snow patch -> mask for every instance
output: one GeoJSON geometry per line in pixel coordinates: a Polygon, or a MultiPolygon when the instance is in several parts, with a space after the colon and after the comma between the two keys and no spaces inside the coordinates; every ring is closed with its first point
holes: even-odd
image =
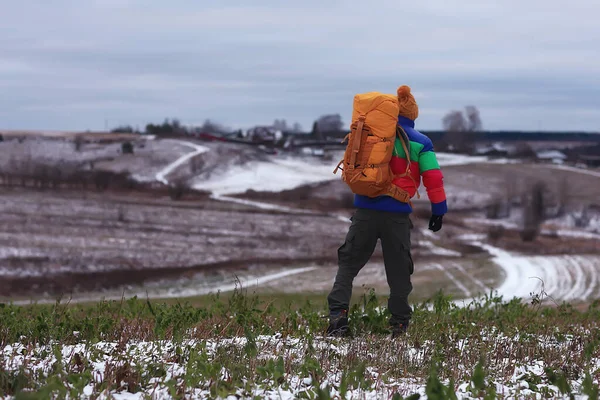
{"type": "Polygon", "coordinates": [[[322,163],[313,159],[309,160],[302,158],[287,157],[283,158],[272,157],[270,161],[256,161],[244,166],[233,167],[219,174],[215,174],[207,181],[196,183],[193,187],[200,190],[208,190],[219,196],[243,193],[251,189],[257,191],[271,191],[276,192],[295,188],[302,185],[340,179],[332,173],[337,164],[322,163]]]}
{"type": "Polygon", "coordinates": [[[462,253],[453,250],[447,249],[437,245],[430,241],[423,240],[418,243],[427,249],[431,254],[449,257],[461,257],[462,253]]]}
{"type": "MultiPolygon", "coordinates": [[[[95,388],[106,379],[106,366],[118,367],[127,362],[137,367],[158,365],[164,368],[164,376],[152,378],[135,393],[127,393],[127,386],[95,393],[99,399],[140,399],[144,398],[163,399],[171,398],[168,382],[181,386],[190,366],[184,361],[192,352],[211,362],[219,350],[235,347],[239,350],[249,343],[245,336],[204,340],[186,339],[180,342],[164,341],[128,341],[124,345],[112,342],[82,343],[60,347],[62,362],[58,363],[53,349],[56,344],[40,345],[9,344],[0,350],[0,368],[8,372],[16,371],[24,367],[36,377],[48,374],[56,367],[63,368],[72,365],[76,356],[89,362],[91,378],[82,391],[84,396],[94,395],[95,388]]],[[[309,398],[314,398],[315,389],[329,387],[331,398],[340,398],[341,372],[335,368],[324,367],[319,386],[310,375],[296,372],[283,374],[284,382],[269,379],[259,380],[254,377],[242,377],[242,387],[233,388],[233,392],[227,398],[239,398],[292,399],[304,397],[311,392],[309,398]],[[245,385],[249,378],[253,383],[245,385]]],[[[532,356],[520,361],[505,359],[490,360],[490,384],[495,385],[497,393],[504,398],[538,398],[543,387],[557,394],[559,389],[546,381],[545,362],[532,356]],[[538,381],[535,391],[530,386],[528,381],[538,381]]],[[[310,338],[284,337],[280,332],[270,336],[259,336],[255,338],[258,360],[274,360],[280,357],[291,357],[299,362],[303,361],[309,345],[325,359],[347,356],[354,348],[364,349],[365,353],[360,352],[360,356],[369,359],[374,356],[365,342],[337,342],[317,336],[310,338]]],[[[407,395],[415,393],[425,395],[426,379],[394,374],[380,370],[373,366],[367,366],[364,372],[371,381],[370,385],[362,388],[350,387],[345,398],[377,399],[390,398],[396,393],[407,395]]],[[[582,334],[576,336],[570,335],[558,341],[554,337],[540,335],[529,340],[550,346],[556,351],[572,352],[582,334]]],[[[402,356],[410,363],[419,364],[427,361],[435,344],[427,341],[419,348],[404,347],[402,356]]],[[[185,398],[207,398],[212,396],[208,388],[210,381],[205,375],[194,386],[186,388],[185,398]]],[[[513,346],[519,337],[511,337],[491,331],[481,339],[495,346],[513,346]]],[[[471,388],[471,382],[467,379],[456,382],[456,394],[459,399],[477,398],[471,388]]],[[[458,352],[478,344],[466,339],[448,345],[455,346],[458,352]]],[[[584,398],[580,394],[583,376],[569,382],[577,398],[584,398]]],[[[222,366],[217,376],[221,380],[229,380],[233,375],[222,366]]],[[[459,370],[469,376],[471,367],[464,364],[458,364],[459,370]]],[[[590,360],[590,369],[600,364],[596,356],[590,360]]],[[[75,389],[71,383],[64,381],[68,389],[75,389]]],[[[399,354],[389,354],[392,359],[399,354]]],[[[592,379],[597,384],[597,376],[592,379]]]]}

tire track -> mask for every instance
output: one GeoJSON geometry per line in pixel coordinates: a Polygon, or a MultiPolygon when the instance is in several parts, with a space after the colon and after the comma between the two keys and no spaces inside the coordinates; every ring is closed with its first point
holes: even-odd
{"type": "Polygon", "coordinates": [[[462,265],[456,262],[452,262],[451,265],[457,269],[464,275],[469,279],[485,293],[489,291],[491,289],[486,285],[480,280],[472,275],[473,274],[468,273],[462,265]]]}
{"type": "Polygon", "coordinates": [[[587,289],[583,295],[582,296],[587,299],[587,298],[591,298],[592,294],[597,293],[596,289],[598,285],[599,278],[599,274],[594,272],[596,272],[594,267],[593,266],[590,268],[588,268],[588,272],[590,276],[589,280],[590,284],[589,284],[587,289]]]}
{"type": "Polygon", "coordinates": [[[448,278],[451,281],[462,291],[464,292],[465,296],[465,297],[470,298],[472,295],[469,289],[457,278],[446,268],[439,264],[433,264],[436,268],[444,273],[448,278]]]}
{"type": "Polygon", "coordinates": [[[569,291],[567,288],[564,300],[571,300],[577,298],[577,296],[585,292],[587,283],[586,281],[584,272],[580,264],[571,256],[567,256],[565,259],[565,264],[567,265],[569,272],[573,279],[573,284],[569,291]]]}
{"type": "Polygon", "coordinates": [[[591,255],[575,256],[568,255],[562,256],[519,256],[487,244],[477,243],[491,254],[495,263],[504,270],[506,277],[504,281],[496,290],[498,294],[506,299],[517,297],[522,298],[528,298],[533,294],[547,295],[556,301],[591,300],[597,292],[595,290],[598,285],[600,269],[600,256],[591,255]]]}
{"type": "MultiPolygon", "coordinates": [[[[214,283],[198,281],[198,284],[192,287],[182,288],[176,288],[172,287],[168,288],[142,289],[131,291],[126,290],[119,292],[112,291],[106,292],[99,292],[90,294],[76,295],[69,299],[69,303],[94,302],[101,300],[120,300],[123,296],[128,297],[136,296],[140,298],[159,298],[157,299],[192,297],[220,293],[230,292],[241,288],[245,289],[254,288],[261,285],[288,277],[316,270],[319,267],[313,266],[286,269],[260,276],[236,276],[237,280],[214,284],[214,283]]],[[[43,298],[34,301],[38,304],[52,304],[57,301],[53,298],[43,298]]],[[[12,304],[21,305],[33,304],[33,300],[16,300],[12,304]]]]}

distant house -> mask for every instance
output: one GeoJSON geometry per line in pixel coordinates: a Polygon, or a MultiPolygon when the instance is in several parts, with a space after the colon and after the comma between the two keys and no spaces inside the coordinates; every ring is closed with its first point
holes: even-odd
{"type": "Polygon", "coordinates": [[[556,150],[548,150],[546,151],[540,151],[536,153],[536,156],[538,160],[542,161],[551,162],[557,164],[562,164],[566,161],[567,157],[564,153],[556,150]]]}
{"type": "Polygon", "coordinates": [[[271,126],[257,126],[250,129],[246,131],[246,138],[253,142],[264,143],[275,143],[282,139],[283,133],[271,126]]]}
{"type": "Polygon", "coordinates": [[[326,154],[323,148],[308,147],[302,147],[299,152],[303,155],[309,155],[318,157],[322,157],[326,154]]]}
{"type": "Polygon", "coordinates": [[[202,140],[209,141],[224,141],[226,140],[222,135],[205,132],[200,132],[195,134],[194,134],[197,138],[202,140]]]}
{"type": "Polygon", "coordinates": [[[509,153],[509,149],[504,145],[500,143],[494,143],[494,144],[482,146],[478,147],[475,151],[476,155],[484,156],[497,157],[506,157],[509,153]]]}
{"type": "Polygon", "coordinates": [[[600,156],[590,155],[580,155],[579,158],[580,162],[584,164],[589,167],[600,167],[600,156]]]}
{"type": "Polygon", "coordinates": [[[581,146],[576,148],[570,149],[568,153],[569,157],[569,160],[573,161],[581,165],[594,168],[596,167],[600,167],[600,144],[593,146],[581,146]]]}

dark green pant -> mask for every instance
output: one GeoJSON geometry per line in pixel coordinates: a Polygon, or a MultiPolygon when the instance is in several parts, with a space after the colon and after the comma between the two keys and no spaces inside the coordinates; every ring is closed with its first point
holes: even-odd
{"type": "Polygon", "coordinates": [[[375,249],[378,240],[381,239],[382,248],[387,279],[390,289],[390,296],[388,302],[388,308],[391,314],[390,324],[408,323],[412,314],[412,310],[408,303],[408,297],[412,290],[412,285],[410,277],[414,270],[414,266],[410,251],[411,246],[410,235],[412,224],[408,214],[394,213],[364,209],[358,209],[351,219],[352,223],[350,227],[344,243],[338,250],[338,270],[332,290],[328,297],[330,311],[348,310],[352,292],[353,280],[369,260],[375,249]]]}

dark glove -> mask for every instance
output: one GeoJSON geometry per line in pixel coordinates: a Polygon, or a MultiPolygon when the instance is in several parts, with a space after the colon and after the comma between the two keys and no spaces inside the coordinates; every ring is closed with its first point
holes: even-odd
{"type": "Polygon", "coordinates": [[[429,223],[429,229],[435,232],[439,231],[442,227],[442,225],[443,215],[432,215],[432,216],[429,223]]]}

